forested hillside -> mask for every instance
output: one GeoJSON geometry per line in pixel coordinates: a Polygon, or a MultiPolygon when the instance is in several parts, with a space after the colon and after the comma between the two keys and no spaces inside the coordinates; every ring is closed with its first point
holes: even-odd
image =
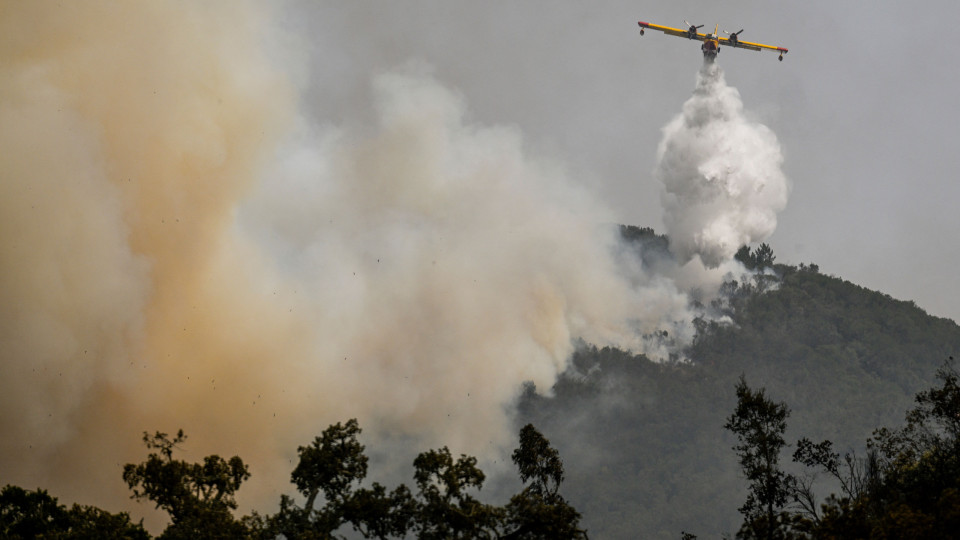
{"type": "MultiPolygon", "coordinates": [[[[737,440],[722,427],[736,403],[734,388],[740,376],[792,409],[785,440],[795,442],[801,437],[832,440],[836,449],[861,449],[875,427],[900,425],[915,393],[931,385],[943,360],[960,352],[960,328],[953,321],[930,316],[915,305],[818,272],[816,265],[773,265],[772,252],[760,264],[770,264],[777,278],[759,282],[729,284],[730,302],[715,306],[733,318],[732,325],[701,322],[697,339],[687,353],[688,362],[661,364],[614,349],[599,349],[586,345],[575,355],[572,369],[554,386],[553,397],[541,397],[530,390],[521,399],[517,422],[537,424],[564,456],[568,473],[567,492],[593,538],[613,538],[677,538],[684,529],[707,538],[736,533],[743,518],[736,512],[747,494],[732,448],[737,440]]],[[[666,239],[647,229],[624,228],[624,236],[647,249],[666,248],[666,239]]],[[[758,262],[741,251],[748,265],[758,262]]],[[[822,496],[835,487],[825,483],[822,496]]]]}
{"type": "MultiPolygon", "coordinates": [[[[812,538],[825,531],[838,537],[869,537],[871,530],[899,527],[902,537],[933,534],[960,519],[960,500],[951,471],[960,470],[960,389],[956,372],[943,361],[960,353],[960,328],[953,321],[929,316],[917,306],[821,273],[815,265],[776,265],[773,250],[765,244],[753,250],[741,249],[736,258],[755,272],[725,283],[722,297],[702,307],[694,343],[666,363],[582,342],[569,368],[547,393],[528,385],[518,400],[516,414],[520,445],[511,456],[521,478],[496,501],[498,488],[478,494],[486,478],[471,456],[453,456],[446,447],[422,452],[414,463],[414,485],[390,489],[366,478],[367,460],[356,420],[332,425],[309,445],[298,448],[299,462],[290,476],[300,497],[282,496],[278,513],[237,516],[234,494],[251,473],[239,457],[208,456],[201,464],[175,459],[185,435],[143,434],[150,455],[143,463],[126,465],[122,476],[135,498],[156,504],[172,518],[162,538],[330,538],[348,535],[372,538],[589,538],[599,539],[680,538],[683,531],[702,538],[733,537],[745,522],[756,530],[783,525],[812,538]],[[813,485],[820,499],[800,510],[780,505],[746,519],[738,511],[748,495],[741,457],[751,428],[732,421],[766,408],[786,417],[785,447],[774,453],[783,468],[783,493],[798,494],[810,470],[789,460],[801,438],[808,439],[801,462],[827,470],[837,481],[813,485]],[[830,514],[815,515],[827,495],[840,492],[839,456],[850,450],[863,457],[865,441],[884,425],[894,429],[874,438],[879,447],[872,470],[857,460],[855,489],[843,486],[848,498],[832,500],[830,514]],[[912,409],[909,428],[901,430],[905,411],[912,409]],[[943,388],[931,390],[939,370],[943,388]],[[808,442],[830,440],[833,446],[808,442]]],[[[128,516],[86,506],[65,507],[47,492],[9,485],[0,490],[0,537],[148,538],[150,534],[128,516]]],[[[623,237],[636,249],[644,266],[660,265],[670,258],[668,239],[649,229],[622,227],[623,237]]]]}

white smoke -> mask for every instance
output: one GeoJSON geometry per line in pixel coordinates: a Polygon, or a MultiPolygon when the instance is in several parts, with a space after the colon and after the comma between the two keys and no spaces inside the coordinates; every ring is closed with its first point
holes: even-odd
{"type": "Polygon", "coordinates": [[[462,97],[439,84],[423,65],[414,64],[375,78],[374,85],[378,122],[370,134],[302,123],[295,135],[287,140],[276,163],[252,197],[240,205],[240,233],[251,236],[274,264],[282,283],[302,294],[315,348],[311,360],[321,377],[325,364],[345,405],[341,415],[358,415],[371,428],[427,435],[430,442],[475,449],[509,433],[503,411],[525,379],[547,389],[567,364],[575,338],[636,349],[642,346],[639,330],[652,331],[663,316],[648,309],[641,291],[634,289],[612,259],[616,229],[598,225],[609,219],[609,211],[568,177],[558,163],[527,155],[517,129],[469,123],[462,97]],[[635,322],[642,313],[650,313],[643,329],[635,322]]]}
{"type": "Polygon", "coordinates": [[[693,96],[684,104],[682,112],[663,128],[664,135],[659,147],[655,176],[663,185],[662,200],[666,230],[671,242],[671,249],[682,263],[698,255],[706,267],[715,267],[731,257],[740,246],[765,240],[773,233],[777,222],[777,213],[785,207],[789,190],[788,183],[781,169],[783,158],[776,136],[768,127],[746,118],[738,90],[726,84],[722,70],[715,62],[705,62],[699,73],[693,96]]]}

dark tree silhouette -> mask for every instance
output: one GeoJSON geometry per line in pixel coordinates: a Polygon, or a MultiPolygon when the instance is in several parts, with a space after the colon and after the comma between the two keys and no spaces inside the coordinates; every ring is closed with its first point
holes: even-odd
{"type": "Polygon", "coordinates": [[[172,522],[160,538],[235,538],[244,534],[246,529],[230,512],[236,508],[235,494],[244,480],[250,477],[247,467],[239,457],[235,456],[227,460],[215,455],[206,456],[202,463],[190,463],[173,459],[173,451],[187,439],[181,429],[173,439],[165,433],[159,432],[152,436],[144,432],[143,441],[147,447],[154,450],[143,463],[124,465],[123,478],[133,492],[132,499],[149,499],[170,515],[172,522]]]}
{"type": "Polygon", "coordinates": [[[739,442],[735,447],[742,471],[749,484],[749,492],[746,501],[739,509],[745,520],[737,537],[769,539],[783,538],[786,525],[783,509],[791,499],[795,484],[794,478],[781,469],[779,463],[780,452],[786,445],[783,436],[789,411],[785,404],[773,402],[766,397],[763,389],[754,392],[747,384],[742,375],[736,387],[738,403],[735,411],[728,419],[724,427],[736,435],[739,442]]]}

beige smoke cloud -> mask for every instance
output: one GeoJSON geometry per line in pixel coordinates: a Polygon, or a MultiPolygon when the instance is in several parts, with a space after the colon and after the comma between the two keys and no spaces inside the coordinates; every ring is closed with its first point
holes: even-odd
{"type": "Polygon", "coordinates": [[[262,55],[257,26],[261,15],[252,6],[179,5],[164,3],[5,3],[0,48],[0,235],[2,318],[0,322],[0,434],[0,468],[4,481],[49,488],[66,499],[105,505],[127,498],[118,475],[124,461],[137,458],[137,432],[193,426],[225,454],[241,440],[257,442],[248,423],[226,419],[237,416],[239,395],[214,394],[197,378],[226,371],[225,379],[255,376],[259,362],[291,325],[268,309],[260,309],[261,320],[243,316],[260,302],[246,267],[227,269],[222,264],[240,250],[227,235],[236,202],[257,179],[257,170],[292,111],[293,92],[262,55]]]}
{"type": "Polygon", "coordinates": [[[686,295],[667,280],[626,272],[614,256],[615,232],[597,224],[610,221],[609,212],[553,162],[529,155],[516,128],[483,126],[469,120],[463,99],[416,64],[374,79],[378,125],[356,131],[314,125],[297,113],[297,93],[282,65],[268,55],[270,13],[247,3],[20,3],[5,4],[0,43],[0,306],[0,482],[47,488],[60,497],[117,510],[132,507],[119,476],[123,463],[142,460],[141,431],[185,429],[191,437],[185,457],[241,454],[255,475],[240,493],[247,504],[269,505],[290,488],[287,481],[295,449],[332,422],[358,416],[370,440],[400,436],[420,441],[417,450],[441,444],[472,454],[500,451],[510,440],[507,410],[524,380],[547,389],[566,364],[576,338],[643,351],[641,335],[689,317],[686,295]]]}

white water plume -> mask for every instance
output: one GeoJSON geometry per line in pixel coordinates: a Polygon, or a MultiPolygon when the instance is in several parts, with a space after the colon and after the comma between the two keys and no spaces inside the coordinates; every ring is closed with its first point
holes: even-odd
{"type": "Polygon", "coordinates": [[[662,200],[666,230],[671,242],[671,249],[682,263],[698,255],[705,266],[714,267],[731,258],[740,246],[763,241],[773,233],[777,222],[777,213],[785,207],[789,190],[788,182],[781,169],[783,156],[775,134],[767,127],[750,119],[744,114],[739,92],[726,84],[722,70],[715,62],[703,62],[693,95],[683,106],[682,112],[663,128],[663,138],[659,147],[655,176],[663,185],[662,200]]]}

